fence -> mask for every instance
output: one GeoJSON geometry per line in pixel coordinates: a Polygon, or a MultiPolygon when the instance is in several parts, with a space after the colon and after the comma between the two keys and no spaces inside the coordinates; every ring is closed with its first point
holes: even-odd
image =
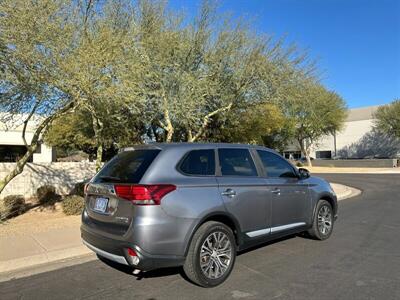
{"type": "MultiPolygon", "coordinates": [[[[95,163],[89,162],[54,162],[52,163],[28,163],[25,167],[23,172],[12,180],[6,187],[1,194],[0,198],[10,195],[22,195],[25,197],[29,197],[34,196],[38,187],[45,185],[51,185],[56,188],[56,192],[62,195],[68,194],[73,188],[76,183],[81,182],[92,177],[95,173],[95,163]]],[[[3,178],[15,167],[15,163],[0,163],[0,178],[3,178]]]]}

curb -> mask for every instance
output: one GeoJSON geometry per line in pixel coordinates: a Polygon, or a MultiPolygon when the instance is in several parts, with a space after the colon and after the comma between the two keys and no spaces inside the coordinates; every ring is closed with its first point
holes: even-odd
{"type": "Polygon", "coordinates": [[[53,262],[61,261],[72,258],[86,255],[93,254],[93,252],[85,246],[83,245],[81,246],[73,247],[60,250],[56,250],[30,256],[4,261],[0,261],[0,276],[1,274],[13,271],[17,271],[31,267],[46,264],[53,262]]]}
{"type": "Polygon", "coordinates": [[[338,201],[339,201],[347,199],[358,196],[359,195],[363,192],[362,191],[353,187],[348,186],[336,183],[330,183],[333,189],[337,195],[338,201]]]}

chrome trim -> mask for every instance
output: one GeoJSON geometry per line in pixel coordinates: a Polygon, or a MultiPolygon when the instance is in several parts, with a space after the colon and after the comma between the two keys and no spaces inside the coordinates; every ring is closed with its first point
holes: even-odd
{"type": "Polygon", "coordinates": [[[87,246],[90,249],[99,255],[108,259],[124,265],[129,265],[125,258],[126,257],[116,255],[105,251],[98,248],[90,244],[84,240],[82,239],[83,244],[87,246]]]}
{"type": "Polygon", "coordinates": [[[268,234],[290,229],[297,227],[302,226],[306,224],[305,222],[300,222],[296,223],[293,223],[285,225],[269,228],[248,232],[246,234],[247,236],[252,237],[256,237],[262,235],[268,234]]]}
{"type": "Polygon", "coordinates": [[[266,234],[269,234],[271,232],[271,228],[266,228],[264,229],[248,232],[245,234],[250,237],[254,237],[266,234]]]}
{"type": "Polygon", "coordinates": [[[285,225],[274,227],[271,228],[271,233],[277,232],[290,229],[297,227],[302,226],[306,224],[305,222],[296,222],[298,223],[293,223],[285,225]]]}

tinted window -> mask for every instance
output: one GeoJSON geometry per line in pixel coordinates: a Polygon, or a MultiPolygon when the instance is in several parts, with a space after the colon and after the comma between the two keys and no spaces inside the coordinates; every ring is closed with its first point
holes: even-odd
{"type": "Polygon", "coordinates": [[[265,169],[268,177],[296,177],[296,176],[292,167],[288,162],[279,156],[270,152],[258,150],[258,153],[265,169]]]}
{"type": "Polygon", "coordinates": [[[249,151],[246,149],[218,149],[219,156],[219,160],[221,169],[221,174],[227,176],[257,176],[257,171],[249,151]]]}
{"type": "Polygon", "coordinates": [[[111,182],[134,183],[138,183],[150,165],[161,150],[136,150],[132,151],[126,151],[119,154],[110,161],[99,173],[94,180],[94,182],[111,182]]]}
{"type": "Polygon", "coordinates": [[[215,157],[214,150],[193,150],[188,153],[184,158],[179,167],[179,168],[183,173],[191,175],[215,175],[215,157]]]}

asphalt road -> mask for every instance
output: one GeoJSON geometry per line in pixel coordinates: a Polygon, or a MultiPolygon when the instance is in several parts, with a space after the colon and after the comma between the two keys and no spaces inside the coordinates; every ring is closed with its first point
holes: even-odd
{"type": "Polygon", "coordinates": [[[0,283],[0,299],[136,299],[333,299],[400,299],[400,175],[329,174],[321,176],[335,182],[350,185],[363,190],[362,194],[354,198],[341,201],[339,205],[339,219],[335,224],[334,233],[328,241],[321,242],[299,237],[292,237],[254,249],[239,256],[230,278],[221,286],[211,289],[205,289],[192,285],[183,278],[178,269],[168,269],[149,273],[143,278],[138,278],[130,274],[128,269],[108,265],[101,261],[97,260],[27,277],[0,283]]]}

